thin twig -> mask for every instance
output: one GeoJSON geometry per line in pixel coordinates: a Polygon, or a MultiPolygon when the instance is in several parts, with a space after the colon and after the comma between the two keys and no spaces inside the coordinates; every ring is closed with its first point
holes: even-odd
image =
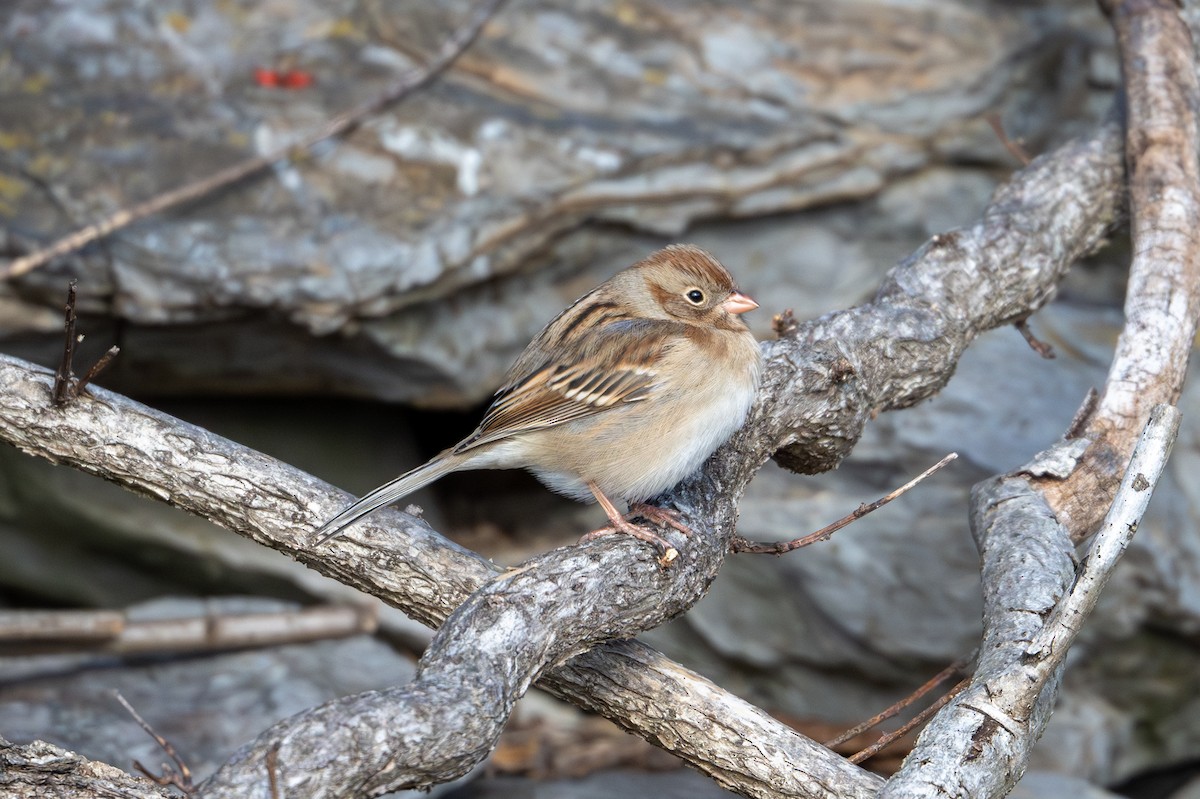
{"type": "Polygon", "coordinates": [[[998,139],[1005,147],[1023,166],[1028,166],[1032,160],[1031,156],[1026,152],[1019,142],[1012,139],[1008,136],[1004,130],[999,114],[993,112],[984,116],[986,120],[993,129],[998,139]]]}
{"type": "Polygon", "coordinates": [[[83,378],[78,380],[74,379],[73,364],[76,344],[84,338],[76,333],[77,319],[76,311],[77,297],[77,280],[72,280],[69,284],[65,310],[64,329],[65,337],[63,354],[56,372],[52,392],[53,404],[60,408],[80,396],[88,384],[108,366],[119,352],[119,347],[110,347],[92,367],[88,370],[83,378]]]}
{"type": "Polygon", "coordinates": [[[104,370],[120,352],[120,348],[114,345],[108,349],[74,386],[72,392],[72,397],[77,397],[81,395],[88,384],[104,370]]]}
{"type": "Polygon", "coordinates": [[[1063,437],[1065,441],[1078,438],[1084,433],[1097,406],[1100,395],[1096,388],[1090,388],[1081,405],[1077,410],[1063,437]]]}
{"type": "Polygon", "coordinates": [[[278,764],[278,752],[280,744],[277,741],[274,746],[267,752],[265,759],[268,779],[269,793],[270,799],[280,799],[280,797],[277,774],[278,764]]]}
{"type": "Polygon", "coordinates": [[[872,757],[918,726],[922,724],[946,705],[951,700],[969,686],[971,681],[969,677],[959,682],[935,702],[897,730],[885,734],[874,744],[847,758],[850,763],[859,764],[872,757]]]}
{"type": "Polygon", "coordinates": [[[731,551],[739,553],[766,554],[781,555],[823,540],[844,527],[891,502],[957,458],[957,453],[951,453],[907,483],[871,503],[861,505],[853,512],[811,534],[791,541],[767,543],[753,542],[736,535],[731,542],[731,551]]]}
{"type": "Polygon", "coordinates": [[[73,280],[69,282],[65,311],[64,328],[65,338],[63,352],[59,367],[56,372],[53,388],[53,401],[56,406],[63,406],[73,398],[71,390],[73,375],[73,367],[74,347],[77,342],[76,331],[76,291],[77,281],[73,280]]]}
{"type": "Polygon", "coordinates": [[[173,785],[190,796],[195,790],[190,769],[167,740],[158,734],[140,715],[119,691],[114,691],[116,698],[147,734],[151,736],[165,753],[174,761],[176,768],[164,763],[162,767],[162,774],[155,775],[139,762],[134,759],[133,764],[135,768],[148,778],[160,785],[173,785]]]}
{"type": "Polygon", "coordinates": [[[872,717],[849,729],[834,738],[824,742],[825,746],[831,749],[895,716],[945,681],[964,670],[975,659],[975,652],[968,656],[955,661],[907,696],[872,717]]]}
{"type": "Polygon", "coordinates": [[[1029,326],[1027,319],[1021,319],[1014,322],[1014,326],[1022,335],[1030,347],[1044,359],[1054,359],[1056,355],[1052,346],[1036,337],[1029,326]]]}
{"type": "Polygon", "coordinates": [[[12,261],[0,274],[1,281],[25,274],[55,258],[70,253],[142,219],[203,197],[309,150],[323,140],[347,133],[367,118],[428,83],[447,69],[476,39],[484,26],[505,0],[487,0],[442,46],[432,62],[403,76],[393,87],[374,98],[339,114],[294,144],[280,146],[264,155],[244,160],[204,178],[162,193],[148,200],[120,210],[100,221],[76,231],[41,249],[12,261]]]}

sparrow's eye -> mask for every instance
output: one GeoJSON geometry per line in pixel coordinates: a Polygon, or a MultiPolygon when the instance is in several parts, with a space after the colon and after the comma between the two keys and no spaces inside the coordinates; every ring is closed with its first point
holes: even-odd
{"type": "Polygon", "coordinates": [[[705,300],[705,295],[703,291],[697,288],[692,288],[687,291],[685,295],[686,299],[691,303],[698,306],[703,304],[705,300]]]}

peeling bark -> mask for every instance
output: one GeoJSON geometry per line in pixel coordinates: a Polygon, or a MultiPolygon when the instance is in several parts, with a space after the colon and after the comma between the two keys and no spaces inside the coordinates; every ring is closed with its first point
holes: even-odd
{"type": "Polygon", "coordinates": [[[1178,400],[1200,316],[1200,244],[1195,221],[1200,218],[1200,167],[1197,160],[1198,133],[1196,115],[1200,99],[1192,37],[1174,0],[1136,0],[1117,2],[1101,3],[1111,18],[1119,44],[1128,107],[1125,157],[1128,165],[1132,233],[1134,245],[1125,309],[1126,320],[1102,394],[1078,436],[1090,442],[1075,471],[1066,480],[1046,479],[1038,482],[1054,511],[1069,528],[1075,542],[1093,533],[1108,504],[1097,498],[1111,498],[1150,409],[1158,403],[1174,404],[1178,400]]]}

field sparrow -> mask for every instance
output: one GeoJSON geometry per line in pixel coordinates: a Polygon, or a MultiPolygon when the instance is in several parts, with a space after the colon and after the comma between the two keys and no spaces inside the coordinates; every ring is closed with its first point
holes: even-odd
{"type": "Polygon", "coordinates": [[[319,544],[336,536],[355,521],[456,470],[525,467],[551,489],[581,501],[598,500],[612,525],[591,535],[621,531],[657,545],[668,561],[675,553],[660,536],[629,521],[635,515],[689,532],[673,512],[644,503],[694,472],[744,421],[757,392],[761,362],[758,344],[739,315],[759,306],[736,288],[731,276],[715,258],[691,245],[673,245],[651,255],[581,297],[545,327],[512,366],[479,427],[463,441],[356,501],[321,527],[319,544]],[[629,516],[623,516],[613,504],[614,497],[631,503],[629,516]]]}

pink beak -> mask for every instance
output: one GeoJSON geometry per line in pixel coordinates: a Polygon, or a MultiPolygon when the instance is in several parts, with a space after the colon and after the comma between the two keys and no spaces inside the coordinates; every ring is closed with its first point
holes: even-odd
{"type": "Polygon", "coordinates": [[[735,315],[750,311],[759,307],[758,303],[742,292],[735,290],[730,295],[720,306],[729,313],[735,315]]]}

